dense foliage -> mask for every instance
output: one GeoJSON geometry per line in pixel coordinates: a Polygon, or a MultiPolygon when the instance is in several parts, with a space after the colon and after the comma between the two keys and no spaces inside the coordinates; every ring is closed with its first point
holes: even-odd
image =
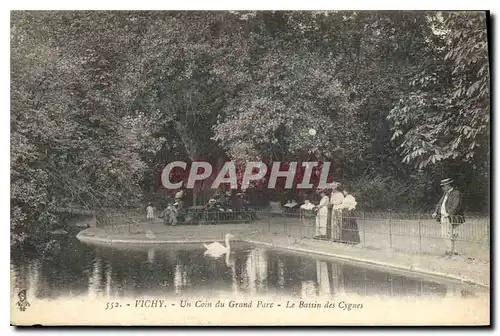
{"type": "Polygon", "coordinates": [[[15,241],[57,224],[56,208],[74,204],[88,208],[136,206],[158,195],[158,174],[167,162],[180,159],[221,161],[227,159],[243,162],[250,159],[272,160],[329,160],[335,164],[335,177],[353,186],[360,203],[366,209],[427,210],[438,195],[435,181],[451,175],[468,195],[467,208],[473,211],[483,211],[488,202],[490,86],[486,22],[485,13],[387,12],[86,12],[13,12],[11,24],[11,227],[15,241]],[[318,131],[314,137],[308,133],[310,127],[318,131]]]}

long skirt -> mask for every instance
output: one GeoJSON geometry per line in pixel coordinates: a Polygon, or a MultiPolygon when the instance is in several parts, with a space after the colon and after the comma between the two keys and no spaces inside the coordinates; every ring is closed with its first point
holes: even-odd
{"type": "Polygon", "coordinates": [[[343,211],[342,228],[342,242],[353,244],[357,244],[360,243],[360,238],[359,231],[356,219],[353,216],[355,215],[350,211],[343,211]]]}
{"type": "Polygon", "coordinates": [[[336,209],[332,209],[331,224],[331,239],[334,241],[341,241],[342,239],[342,225],[343,227],[342,219],[343,221],[342,214],[342,210],[336,209]]]}
{"type": "Polygon", "coordinates": [[[328,212],[327,207],[322,207],[324,208],[319,209],[316,215],[316,230],[315,234],[318,236],[325,236],[327,233],[327,220],[328,212]]]}

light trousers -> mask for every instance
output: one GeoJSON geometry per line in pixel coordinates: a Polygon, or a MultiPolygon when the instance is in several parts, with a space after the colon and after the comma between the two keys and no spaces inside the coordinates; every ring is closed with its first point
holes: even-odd
{"type": "Polygon", "coordinates": [[[441,217],[441,235],[445,243],[446,249],[446,251],[452,252],[456,252],[454,250],[454,238],[455,240],[454,233],[454,229],[449,217],[441,217]]]}

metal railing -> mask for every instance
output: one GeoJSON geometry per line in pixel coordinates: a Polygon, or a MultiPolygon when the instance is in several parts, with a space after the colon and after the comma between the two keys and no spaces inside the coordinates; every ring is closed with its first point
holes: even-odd
{"type": "MultiPolygon", "coordinates": [[[[264,233],[269,233],[307,239],[317,239],[355,245],[366,248],[383,249],[423,254],[443,254],[447,247],[441,224],[429,214],[411,214],[387,212],[383,213],[377,212],[351,211],[325,215],[318,214],[313,211],[290,209],[279,212],[259,212],[259,216],[266,222],[261,225],[260,230],[264,233]]],[[[455,251],[462,255],[485,260],[489,259],[490,249],[490,216],[474,214],[466,214],[464,223],[453,226],[453,242],[455,251]]]]}
{"type": "Polygon", "coordinates": [[[254,209],[237,210],[221,209],[207,210],[203,207],[190,207],[182,211],[177,213],[173,216],[156,212],[155,218],[148,220],[144,211],[140,209],[126,212],[115,211],[99,212],[96,213],[96,226],[109,232],[135,232],[140,226],[150,224],[160,224],[168,226],[193,225],[201,225],[249,223],[258,220],[257,213],[254,209]]]}
{"type": "MultiPolygon", "coordinates": [[[[443,254],[447,247],[441,224],[429,214],[415,213],[374,212],[354,211],[323,215],[311,211],[299,209],[285,209],[255,208],[238,211],[216,210],[208,211],[202,207],[192,207],[177,216],[175,223],[170,222],[165,217],[147,221],[144,209],[123,211],[96,212],[97,226],[111,232],[136,232],[138,228],[147,223],[169,225],[200,225],[249,223],[251,229],[260,233],[293,237],[301,239],[317,239],[348,244],[370,249],[383,249],[413,253],[438,255],[443,254]]],[[[466,214],[464,223],[454,226],[453,242],[455,251],[461,255],[489,261],[490,249],[490,219],[488,215],[466,214]]]]}

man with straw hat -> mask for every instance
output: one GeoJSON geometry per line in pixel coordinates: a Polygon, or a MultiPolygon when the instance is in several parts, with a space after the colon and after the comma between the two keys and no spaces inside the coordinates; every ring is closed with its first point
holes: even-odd
{"type": "Polygon", "coordinates": [[[455,240],[457,236],[456,230],[459,224],[463,224],[464,220],[461,197],[460,192],[453,187],[453,180],[450,178],[446,178],[441,181],[440,185],[444,192],[437,205],[432,217],[437,219],[441,226],[441,235],[445,241],[446,247],[445,255],[450,256],[459,254],[455,250],[455,240]]]}

